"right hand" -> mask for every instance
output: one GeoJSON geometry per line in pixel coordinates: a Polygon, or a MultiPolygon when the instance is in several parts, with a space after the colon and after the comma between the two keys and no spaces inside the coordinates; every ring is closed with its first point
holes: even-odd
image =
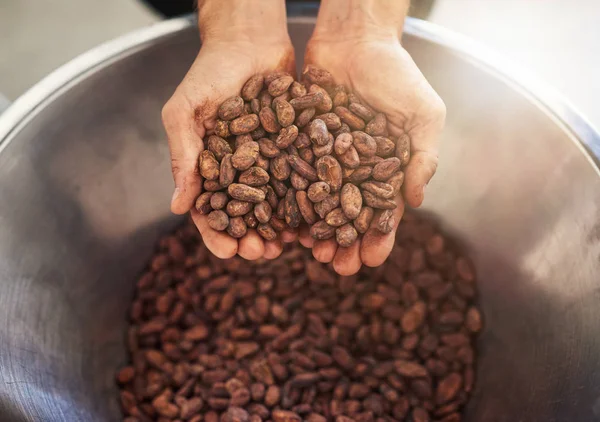
{"type": "MultiPolygon", "coordinates": [[[[215,127],[218,107],[224,100],[239,93],[243,85],[251,76],[281,70],[294,74],[294,51],[287,34],[269,36],[264,30],[256,40],[249,36],[253,31],[246,28],[230,28],[213,33],[227,33],[226,39],[219,39],[208,34],[203,40],[202,48],[186,76],[162,110],[162,119],[168,137],[175,188],[171,205],[172,213],[184,214],[190,211],[193,219],[201,234],[204,242],[210,251],[218,257],[224,259],[237,255],[250,260],[261,258],[273,259],[282,252],[281,241],[265,241],[252,229],[241,239],[234,239],[225,232],[218,232],[208,227],[207,216],[199,214],[193,206],[202,189],[202,181],[197,166],[199,153],[205,148],[203,140],[215,127]],[[234,35],[235,30],[240,32],[239,36],[234,35]]],[[[295,234],[285,232],[282,237],[283,241],[295,240],[295,234]]]]}

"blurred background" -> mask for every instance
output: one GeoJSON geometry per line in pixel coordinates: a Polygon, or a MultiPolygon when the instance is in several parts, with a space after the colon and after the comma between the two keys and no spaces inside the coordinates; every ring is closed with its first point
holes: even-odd
{"type": "MultiPolygon", "coordinates": [[[[561,93],[596,127],[600,127],[600,79],[597,75],[600,68],[600,0],[413,0],[411,14],[438,24],[467,36],[505,56],[517,65],[526,69],[561,93]]],[[[189,7],[186,0],[115,0],[0,0],[0,95],[13,100],[51,71],[83,52],[103,42],[140,27],[160,21],[165,15],[181,13],[189,7]]]]}

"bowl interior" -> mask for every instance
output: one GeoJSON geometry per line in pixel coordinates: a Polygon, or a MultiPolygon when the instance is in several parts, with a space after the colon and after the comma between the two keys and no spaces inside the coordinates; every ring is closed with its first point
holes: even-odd
{"type": "MultiPolygon", "coordinates": [[[[168,212],[172,185],[165,137],[160,121],[160,110],[186,72],[199,47],[195,31],[190,27],[127,51],[79,76],[43,103],[9,134],[0,151],[0,420],[113,421],[120,418],[113,373],[125,360],[124,338],[127,308],[133,292],[135,276],[142,270],[158,236],[174,227],[179,220],[168,212]]],[[[486,328],[478,344],[480,354],[476,390],[467,412],[466,421],[568,420],[585,422],[600,417],[600,335],[600,288],[600,182],[597,169],[583,152],[571,130],[513,83],[471,57],[409,31],[403,43],[448,106],[448,119],[442,142],[440,170],[428,188],[424,210],[439,218],[445,230],[463,241],[477,265],[486,328]]],[[[290,33],[299,53],[313,29],[311,20],[290,20],[290,33]]]]}

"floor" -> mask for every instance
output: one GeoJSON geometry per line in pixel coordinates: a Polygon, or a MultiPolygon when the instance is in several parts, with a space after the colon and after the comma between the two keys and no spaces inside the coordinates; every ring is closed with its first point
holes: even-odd
{"type": "MultiPolygon", "coordinates": [[[[472,0],[436,0],[429,20],[470,37],[502,54],[519,65],[527,69],[560,92],[597,127],[600,128],[600,80],[597,76],[600,62],[600,0],[472,0]]],[[[51,2],[32,0],[1,0],[0,5],[0,92],[11,101],[46,74],[77,55],[102,42],[139,27],[159,21],[157,16],[135,0],[55,0],[51,2]]]]}

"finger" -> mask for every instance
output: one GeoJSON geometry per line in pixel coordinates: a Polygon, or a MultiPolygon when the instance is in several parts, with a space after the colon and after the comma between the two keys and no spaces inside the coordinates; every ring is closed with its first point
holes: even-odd
{"type": "Polygon", "coordinates": [[[370,227],[361,240],[360,254],[360,258],[363,264],[370,267],[375,267],[381,265],[388,257],[394,245],[396,230],[404,212],[404,202],[400,197],[398,200],[398,206],[393,212],[393,216],[395,220],[394,228],[391,233],[381,233],[376,227],[382,211],[376,212],[370,227]]]}
{"type": "Polygon", "coordinates": [[[314,240],[310,234],[308,225],[302,225],[299,231],[299,240],[302,245],[306,248],[312,248],[314,244],[314,240]]]}
{"type": "Polygon", "coordinates": [[[203,148],[202,136],[204,136],[203,130],[199,130],[195,127],[194,112],[187,107],[184,102],[178,101],[174,95],[164,106],[162,112],[162,119],[168,138],[171,160],[171,164],[175,187],[171,202],[171,211],[176,214],[184,214],[190,210],[201,191],[201,180],[197,164],[198,157],[203,148]]]}
{"type": "Polygon", "coordinates": [[[265,245],[263,240],[260,236],[256,231],[251,229],[252,230],[248,230],[247,234],[239,240],[238,253],[241,257],[247,260],[255,260],[260,258],[264,255],[265,249],[265,245]]]}
{"type": "Polygon", "coordinates": [[[298,237],[298,235],[297,231],[285,230],[281,232],[281,238],[284,243],[291,243],[295,241],[298,237]]]}
{"type": "Polygon", "coordinates": [[[318,261],[322,263],[330,263],[333,259],[337,251],[338,245],[335,239],[330,239],[326,240],[319,240],[315,241],[312,249],[313,257],[318,261]]]}
{"type": "Polygon", "coordinates": [[[226,259],[235,256],[238,250],[238,241],[225,232],[220,232],[216,231],[210,227],[206,216],[199,213],[193,208],[191,212],[192,219],[199,230],[205,245],[214,255],[221,259],[226,259]]]}
{"type": "Polygon", "coordinates": [[[348,247],[338,247],[337,251],[333,260],[333,266],[335,271],[342,276],[347,276],[355,274],[360,270],[362,263],[360,256],[360,246],[361,240],[359,239],[350,246],[348,247]]]}
{"type": "Polygon", "coordinates": [[[437,152],[427,151],[413,151],[412,156],[407,167],[405,169],[405,179],[402,188],[404,198],[411,207],[419,207],[422,203],[424,199],[425,189],[430,180],[436,172],[438,161],[438,157],[437,152]]]}
{"type": "Polygon", "coordinates": [[[264,258],[267,259],[271,260],[276,258],[280,256],[283,250],[283,246],[281,242],[282,241],[266,241],[265,244],[264,258]]]}

